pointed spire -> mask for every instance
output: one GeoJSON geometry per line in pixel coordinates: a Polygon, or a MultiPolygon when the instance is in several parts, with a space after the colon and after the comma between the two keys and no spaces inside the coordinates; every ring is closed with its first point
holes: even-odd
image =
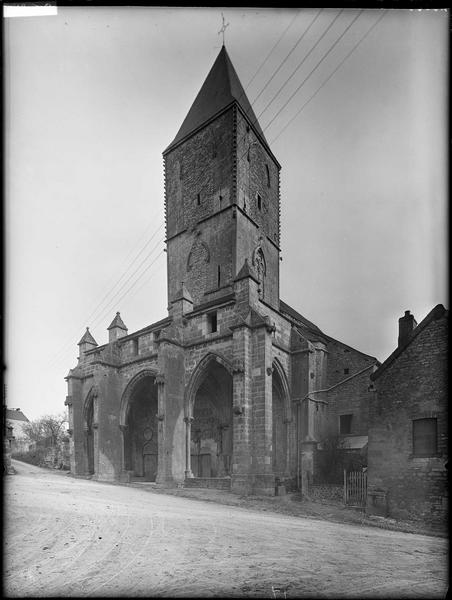
{"type": "Polygon", "coordinates": [[[83,344],[88,344],[96,346],[98,345],[97,343],[89,331],[89,327],[86,327],[86,330],[80,341],[78,343],[79,346],[83,344]]]}
{"type": "Polygon", "coordinates": [[[115,317],[110,325],[107,329],[109,332],[109,343],[113,342],[119,338],[127,335],[128,330],[121,318],[119,312],[117,312],[115,317]]]}
{"type": "Polygon", "coordinates": [[[242,86],[224,45],[223,45],[203,85],[173,141],[164,152],[164,154],[181,141],[234,102],[238,103],[250,122],[264,142],[268,146],[265,137],[254,112],[242,86]]]}
{"type": "Polygon", "coordinates": [[[107,329],[109,330],[117,327],[126,331],[128,330],[121,318],[119,312],[117,312],[115,317],[110,325],[107,329]]]}

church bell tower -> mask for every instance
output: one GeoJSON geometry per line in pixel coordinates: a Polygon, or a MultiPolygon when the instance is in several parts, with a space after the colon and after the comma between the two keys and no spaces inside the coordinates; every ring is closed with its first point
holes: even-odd
{"type": "Polygon", "coordinates": [[[247,259],[259,281],[260,300],[279,310],[279,275],[280,231],[279,164],[271,151],[226,50],[223,46],[203,85],[173,141],[163,153],[165,169],[165,206],[168,276],[168,300],[170,304],[175,300],[183,282],[193,301],[195,308],[232,292],[234,280],[247,259]]]}

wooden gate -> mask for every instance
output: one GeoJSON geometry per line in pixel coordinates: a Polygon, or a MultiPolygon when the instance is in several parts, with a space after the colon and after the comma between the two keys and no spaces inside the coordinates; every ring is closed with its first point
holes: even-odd
{"type": "Polygon", "coordinates": [[[348,472],[344,469],[344,503],[349,506],[365,507],[367,498],[367,472],[357,471],[359,472],[348,472]]]}

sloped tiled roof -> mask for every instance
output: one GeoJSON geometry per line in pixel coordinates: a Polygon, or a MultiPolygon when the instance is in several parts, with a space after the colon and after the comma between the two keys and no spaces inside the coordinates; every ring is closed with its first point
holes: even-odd
{"type": "Polygon", "coordinates": [[[115,317],[110,325],[107,329],[108,330],[112,329],[116,327],[120,328],[126,331],[127,331],[127,328],[121,318],[119,312],[117,312],[115,317]]]}
{"type": "Polygon", "coordinates": [[[78,341],[78,345],[80,345],[84,343],[88,343],[96,346],[98,345],[97,343],[89,331],[89,328],[87,327],[85,332],[83,336],[79,342],[78,341]]]}
{"type": "Polygon", "coordinates": [[[285,314],[290,318],[298,322],[306,327],[312,331],[316,332],[319,334],[323,334],[319,327],[314,324],[308,320],[295,310],[287,304],[280,299],[280,311],[285,314]]]}
{"type": "Polygon", "coordinates": [[[238,103],[253,127],[268,147],[265,137],[230,59],[226,50],[223,46],[204,83],[194,101],[176,136],[163,153],[168,151],[235,101],[238,103]]]}
{"type": "Polygon", "coordinates": [[[23,413],[20,409],[14,409],[6,408],[6,417],[9,421],[10,420],[29,422],[29,420],[23,413]]]}
{"type": "Polygon", "coordinates": [[[449,312],[442,304],[439,304],[434,307],[424,319],[415,327],[406,343],[402,346],[395,349],[393,353],[381,364],[375,372],[371,374],[370,378],[374,381],[400,356],[420,333],[433,321],[442,318],[448,318],[449,312]]]}

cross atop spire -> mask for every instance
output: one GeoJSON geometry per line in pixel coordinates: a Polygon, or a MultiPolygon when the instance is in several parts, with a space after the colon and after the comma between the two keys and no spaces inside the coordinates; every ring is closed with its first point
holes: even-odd
{"type": "Polygon", "coordinates": [[[229,23],[225,23],[225,21],[223,13],[221,13],[222,21],[222,26],[220,30],[218,32],[218,36],[221,32],[222,36],[222,45],[225,46],[225,31],[227,26],[229,26],[229,23]]]}

